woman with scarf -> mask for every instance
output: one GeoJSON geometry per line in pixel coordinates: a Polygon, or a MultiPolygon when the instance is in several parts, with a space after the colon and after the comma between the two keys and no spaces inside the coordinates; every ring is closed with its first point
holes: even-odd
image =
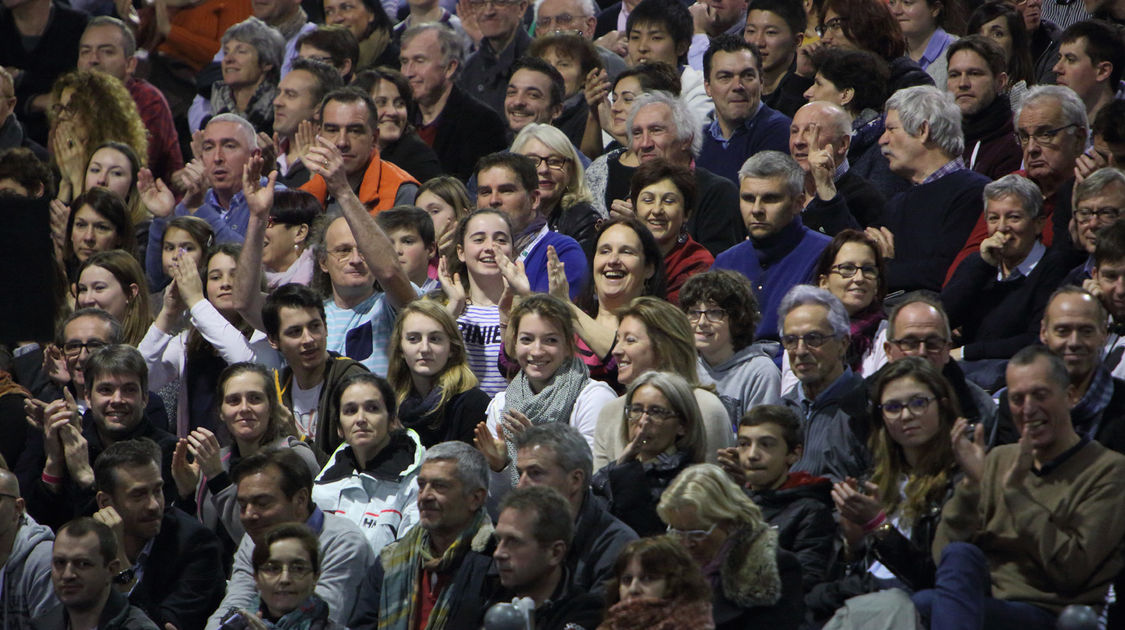
{"type": "Polygon", "coordinates": [[[287,283],[309,284],[314,274],[315,258],[309,239],[316,221],[323,213],[323,208],[312,194],[299,190],[277,190],[274,195],[274,201],[270,209],[262,250],[262,264],[267,287],[270,291],[287,283]]]}
{"type": "Polygon", "coordinates": [[[699,568],[685,550],[674,538],[666,535],[632,541],[624,548],[615,562],[614,573],[606,588],[607,610],[602,624],[596,630],[714,630],[710,588],[704,580],[699,568]]]}
{"type": "Polygon", "coordinates": [[[515,466],[514,436],[530,426],[552,422],[567,422],[579,430],[591,446],[599,410],[617,396],[607,384],[591,379],[585,364],[576,354],[575,335],[568,305],[550,295],[534,294],[522,301],[512,310],[506,342],[509,355],[514,356],[520,369],[506,390],[496,395],[487,409],[487,421],[476,426],[476,444],[488,459],[492,471],[491,494],[497,499],[519,481],[515,466]]]}
{"type": "MultiPolygon", "coordinates": [[[[882,303],[886,293],[885,262],[881,251],[875,242],[862,231],[847,229],[837,234],[822,253],[814,272],[819,287],[827,290],[840,299],[849,315],[851,332],[845,363],[857,374],[870,375],[887,361],[883,348],[886,337],[886,318],[882,303]]],[[[782,360],[783,369],[781,392],[787,391],[798,382],[791,369],[787,350],[782,360]]]]}
{"type": "Polygon", "coordinates": [[[455,321],[442,305],[430,299],[419,299],[404,307],[400,313],[393,333],[387,379],[394,391],[399,406],[398,419],[403,426],[416,432],[423,446],[428,447],[444,441],[458,440],[472,444],[475,426],[485,418],[490,399],[477,385],[478,380],[468,365],[465,343],[455,321]]]}
{"type": "Polygon", "coordinates": [[[276,96],[285,49],[285,41],[279,32],[255,17],[251,17],[227,29],[222,38],[222,79],[213,85],[210,97],[210,115],[215,116],[225,113],[233,113],[243,117],[251,123],[256,131],[271,134],[273,129],[273,102],[276,96]]]}
{"type": "Polygon", "coordinates": [[[608,500],[610,513],[623,521],[643,537],[657,534],[664,528],[656,509],[661,495],[677,475],[690,465],[703,462],[705,457],[704,422],[690,384],[680,375],[670,372],[650,371],[633,381],[626,395],[623,416],[627,426],[628,443],[618,457],[596,472],[591,483],[594,492],[608,500]]]}

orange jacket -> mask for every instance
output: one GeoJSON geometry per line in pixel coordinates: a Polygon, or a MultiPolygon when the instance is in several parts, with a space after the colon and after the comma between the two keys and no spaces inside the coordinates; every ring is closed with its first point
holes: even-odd
{"type": "Polygon", "coordinates": [[[170,19],[171,29],[166,39],[159,47],[160,51],[187,63],[198,72],[204,66],[208,64],[219,50],[222,36],[229,27],[249,17],[252,13],[251,0],[206,0],[198,5],[175,10],[170,19]]]}
{"type": "MultiPolygon", "coordinates": [[[[374,149],[357,196],[373,215],[393,207],[400,184],[407,183],[420,184],[417,180],[407,172],[394,164],[380,159],[378,149],[374,149]]],[[[314,174],[300,189],[312,194],[324,205],[327,198],[327,184],[321,176],[314,174]]]]}

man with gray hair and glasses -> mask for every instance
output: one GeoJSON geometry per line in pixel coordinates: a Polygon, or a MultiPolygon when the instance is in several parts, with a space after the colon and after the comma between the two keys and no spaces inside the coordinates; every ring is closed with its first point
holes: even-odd
{"type": "Polygon", "coordinates": [[[728,269],[741,273],[750,280],[761,308],[762,318],[754,338],[778,339],[778,305],[793,286],[811,281],[817,259],[831,239],[804,226],[800,215],[805,204],[805,172],[791,156],[777,151],[763,151],[746,160],[739,172],[741,215],[750,238],[716,256],[712,269],[728,269]]]}
{"type": "Polygon", "coordinates": [[[1097,244],[1097,231],[1115,222],[1125,208],[1125,172],[1113,167],[1103,167],[1076,184],[1073,193],[1072,213],[1070,231],[1076,238],[1078,247],[1087,254],[1086,260],[1071,271],[1064,280],[1064,284],[1069,284],[1081,286],[1092,277],[1092,271],[1095,265],[1094,255],[1097,244]]]}
{"type": "Polygon", "coordinates": [[[519,476],[518,488],[546,486],[557,490],[568,502],[574,523],[574,534],[566,559],[571,584],[577,590],[603,595],[606,580],[612,577],[616,558],[625,545],[637,538],[637,534],[628,526],[610,513],[603,499],[594,495],[590,487],[593,465],[593,455],[587,441],[575,427],[564,423],[548,423],[530,427],[515,438],[516,465],[519,476]]]}
{"type": "Polygon", "coordinates": [[[889,292],[922,289],[940,291],[948,267],[964,243],[983,208],[981,192],[990,179],[967,168],[962,157],[964,142],[961,126],[961,113],[950,95],[932,86],[919,86],[899,90],[887,100],[885,131],[879,140],[881,152],[887,158],[891,171],[911,182],[913,186],[888,200],[884,216],[876,223],[881,229],[867,232],[879,242],[887,261],[887,288],[889,292]]]}
{"type": "MultiPolygon", "coordinates": [[[[597,8],[593,0],[537,0],[534,6],[535,14],[534,36],[538,38],[563,33],[574,33],[592,42],[597,23],[597,8]]],[[[626,68],[624,60],[617,54],[600,46],[594,45],[604,65],[604,70],[598,71],[611,80],[626,68]]]]}
{"type": "Polygon", "coordinates": [[[491,595],[491,586],[486,574],[491,564],[493,525],[484,507],[488,493],[489,469],[484,456],[472,446],[461,442],[442,442],[425,451],[417,478],[419,523],[382,551],[361,585],[349,627],[353,630],[441,627],[447,630],[475,630],[479,628],[485,605],[491,595]]]}
{"type": "Polygon", "coordinates": [[[779,307],[781,342],[788,354],[791,368],[799,382],[782,397],[782,404],[794,411],[801,420],[805,441],[801,458],[789,469],[831,478],[835,482],[859,479],[869,471],[872,462],[866,445],[869,434],[865,380],[848,367],[845,357],[850,337],[850,326],[847,313],[841,302],[828,291],[800,283],[786,294],[779,307]]]}

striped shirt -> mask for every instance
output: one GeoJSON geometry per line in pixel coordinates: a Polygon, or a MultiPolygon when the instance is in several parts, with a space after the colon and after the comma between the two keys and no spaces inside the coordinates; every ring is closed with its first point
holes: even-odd
{"type": "Polygon", "coordinates": [[[502,342],[498,307],[492,306],[483,306],[467,305],[464,312],[458,319],[458,324],[465,343],[468,364],[480,382],[478,387],[491,397],[506,389],[508,383],[500,372],[497,364],[502,342]]]}

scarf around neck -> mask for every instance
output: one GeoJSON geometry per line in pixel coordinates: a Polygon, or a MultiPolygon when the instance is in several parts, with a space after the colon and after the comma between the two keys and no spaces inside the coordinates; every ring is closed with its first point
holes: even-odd
{"type": "MultiPolygon", "coordinates": [[[[271,622],[266,619],[261,619],[269,630],[319,630],[327,627],[329,610],[328,606],[318,595],[313,594],[296,609],[283,616],[275,622],[271,622]]],[[[260,604],[263,615],[266,611],[265,604],[260,604]]]]}
{"type": "MultiPolygon", "coordinates": [[[[501,416],[509,410],[519,411],[528,417],[531,422],[536,425],[552,422],[568,422],[578,397],[590,379],[588,369],[583,361],[577,357],[573,357],[568,361],[564,362],[556,372],[550,383],[539,392],[535,394],[525,373],[521,370],[507,388],[505,396],[505,403],[501,416]]],[[[505,441],[509,457],[513,463],[516,459],[515,445],[513,440],[509,438],[505,441]]],[[[509,466],[513,488],[518,482],[518,474],[514,466],[509,466]]]]}
{"type": "Polygon", "coordinates": [[[424,397],[420,397],[413,391],[399,404],[398,417],[403,426],[410,428],[425,426],[430,429],[438,429],[442,418],[437,414],[438,404],[442,398],[442,388],[436,386],[424,397]]]}
{"type": "Polygon", "coordinates": [[[962,117],[962,124],[966,147],[970,147],[977,141],[1004,132],[1004,128],[1012,123],[1011,103],[1007,94],[999,94],[992,103],[976,114],[962,117]]]}
{"type": "Polygon", "coordinates": [[[850,319],[850,341],[846,359],[850,367],[859,374],[864,357],[873,344],[874,338],[880,323],[885,317],[881,301],[875,301],[866,309],[858,313],[850,319]]]}
{"type": "Polygon", "coordinates": [[[677,599],[672,600],[643,597],[620,602],[611,607],[603,623],[599,626],[597,630],[680,630],[689,628],[693,630],[713,630],[712,603],[707,600],[688,602],[677,599]]]}

